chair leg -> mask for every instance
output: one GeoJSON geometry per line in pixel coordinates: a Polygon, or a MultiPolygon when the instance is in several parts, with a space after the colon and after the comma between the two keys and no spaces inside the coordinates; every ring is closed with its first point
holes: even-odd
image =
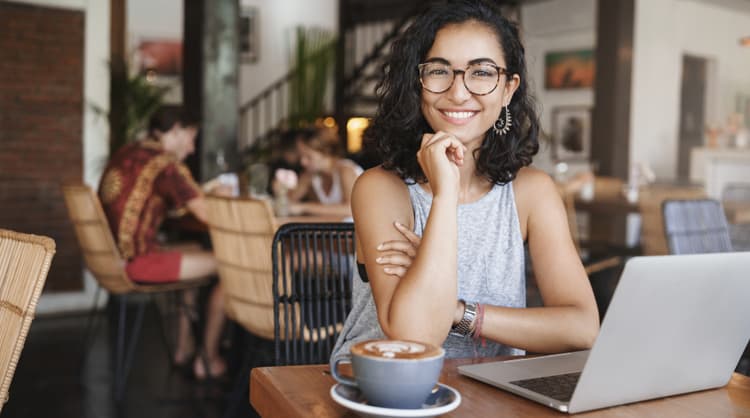
{"type": "Polygon", "coordinates": [[[84,336],[81,360],[81,366],[84,364],[94,343],[97,327],[100,321],[95,320],[98,306],[98,301],[101,290],[101,287],[97,285],[92,306],[87,318],[87,322],[86,331],[84,336]]]}
{"type": "Polygon", "coordinates": [[[240,371],[234,381],[231,392],[228,394],[227,406],[223,415],[223,418],[235,418],[238,414],[239,408],[248,401],[247,397],[248,397],[249,380],[251,368],[250,361],[250,356],[246,355],[241,367],[240,371]]]}
{"type": "Polygon", "coordinates": [[[126,298],[122,297],[120,301],[120,315],[118,323],[118,333],[115,358],[116,357],[114,384],[114,393],[115,401],[120,402],[123,398],[127,381],[132,364],[135,350],[141,331],[146,304],[144,300],[140,302],[138,308],[135,321],[132,328],[130,337],[126,348],[126,329],[126,315],[127,309],[126,298]]]}
{"type": "Polygon", "coordinates": [[[154,304],[156,308],[161,337],[162,342],[165,348],[167,357],[167,361],[171,364],[174,362],[172,356],[174,352],[174,347],[170,343],[165,323],[171,315],[169,306],[172,302],[171,297],[170,299],[171,294],[165,294],[164,296],[166,300],[167,308],[167,312],[162,312],[162,311],[156,298],[154,298],[154,304]]]}
{"type": "Polygon", "coordinates": [[[127,310],[127,295],[122,295],[118,297],[118,310],[117,333],[115,345],[114,356],[115,364],[114,362],[113,390],[115,399],[119,401],[122,371],[121,369],[123,361],[125,338],[125,330],[127,310]]]}
{"type": "Polygon", "coordinates": [[[254,354],[252,350],[252,342],[248,332],[243,329],[237,334],[241,334],[242,346],[242,358],[240,370],[235,379],[227,399],[227,406],[222,418],[233,418],[237,417],[241,407],[247,403],[249,388],[249,379],[251,370],[253,366],[254,354]]]}

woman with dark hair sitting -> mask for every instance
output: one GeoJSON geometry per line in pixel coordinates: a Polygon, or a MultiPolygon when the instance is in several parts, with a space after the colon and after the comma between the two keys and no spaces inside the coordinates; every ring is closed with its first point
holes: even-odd
{"type": "Polygon", "coordinates": [[[290,206],[290,214],[295,215],[303,214],[314,215],[329,215],[345,217],[351,217],[350,201],[352,189],[356,179],[363,171],[361,167],[351,160],[342,157],[343,151],[338,137],[322,129],[300,129],[296,138],[296,148],[303,171],[299,179],[298,186],[290,192],[289,199],[293,202],[290,206]]]}
{"type": "Polygon", "coordinates": [[[352,207],[357,235],[358,272],[354,280],[353,308],[334,350],[332,361],[348,351],[353,343],[372,338],[408,339],[442,345],[448,357],[492,356],[536,352],[559,352],[590,348],[598,331],[598,312],[588,279],[570,236],[565,210],[552,178],[528,165],[538,150],[538,121],[529,90],[524,53],[517,26],[504,18],[492,4],[475,0],[433,2],[394,43],[377,90],[379,106],[367,138],[382,158],[383,165],[366,171],[357,181],[352,194],[352,207]],[[525,308],[524,242],[528,242],[535,276],[545,307],[525,308]]]}

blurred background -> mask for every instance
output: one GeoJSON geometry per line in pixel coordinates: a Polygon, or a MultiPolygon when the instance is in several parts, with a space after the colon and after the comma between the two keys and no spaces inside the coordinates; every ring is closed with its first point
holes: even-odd
{"type": "MultiPolygon", "coordinates": [[[[70,388],[86,375],[76,362],[41,360],[55,351],[77,359],[83,327],[80,314],[90,309],[97,283],[84,267],[81,252],[66,211],[60,186],[66,182],[84,182],[96,188],[108,157],[120,146],[141,137],[145,122],[158,109],[183,107],[202,122],[196,152],[187,162],[196,179],[203,182],[228,171],[237,173],[244,188],[252,181],[250,173],[273,159],[281,136],[288,129],[307,126],[329,129],[338,137],[350,157],[366,168],[378,164],[377,158],[362,151],[362,134],[376,108],[374,88],[391,43],[423,2],[413,0],[0,0],[0,227],[51,236],[58,248],[29,338],[30,352],[24,353],[4,417],[47,416],[107,416],[114,411],[86,407],[87,400],[98,396],[92,386],[70,388]],[[34,405],[34,393],[69,387],[45,405],[34,405]],[[35,386],[48,370],[62,367],[57,378],[44,381],[44,387],[35,386]]],[[[498,0],[508,17],[519,22],[526,48],[529,80],[538,104],[543,134],[541,150],[533,163],[563,184],[582,173],[616,180],[613,194],[627,202],[617,208],[595,199],[607,195],[606,188],[577,196],[576,232],[582,240],[606,244],[610,255],[667,254],[663,236],[649,242],[661,220],[651,221],[665,197],[698,195],[722,200],[727,187],[750,184],[750,0],[498,0]]],[[[208,394],[207,410],[183,405],[171,410],[131,408],[128,414],[197,416],[221,414],[225,410],[220,397],[208,394]]],[[[735,249],[748,248],[748,232],[734,232],[735,249]]],[[[750,219],[729,218],[739,228],[750,219]]],[[[139,406],[139,390],[128,399],[139,406]]]]}

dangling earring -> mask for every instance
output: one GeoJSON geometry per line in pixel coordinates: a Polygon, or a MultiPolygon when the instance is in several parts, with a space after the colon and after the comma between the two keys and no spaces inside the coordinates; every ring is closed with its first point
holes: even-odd
{"type": "Polygon", "coordinates": [[[507,105],[502,109],[498,118],[494,124],[493,128],[496,134],[502,136],[506,134],[510,129],[512,124],[512,120],[510,112],[507,105]]]}

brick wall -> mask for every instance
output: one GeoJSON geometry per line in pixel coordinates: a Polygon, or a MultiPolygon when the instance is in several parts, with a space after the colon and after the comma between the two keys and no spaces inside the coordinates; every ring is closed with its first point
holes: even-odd
{"type": "Polygon", "coordinates": [[[82,181],[83,69],[84,43],[84,12],[0,2],[0,227],[50,236],[57,241],[57,251],[49,274],[45,291],[75,290],[82,288],[81,257],[72,227],[68,221],[60,187],[64,181],[82,181]]]}

